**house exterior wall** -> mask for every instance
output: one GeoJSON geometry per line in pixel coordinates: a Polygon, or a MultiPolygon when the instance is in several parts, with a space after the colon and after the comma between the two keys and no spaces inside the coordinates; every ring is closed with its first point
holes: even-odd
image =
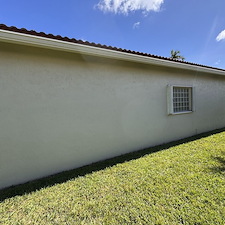
{"type": "Polygon", "coordinates": [[[1,43],[0,50],[0,189],[8,186],[17,184],[101,160],[133,151],[168,142],[225,126],[225,77],[202,73],[136,63],[106,59],[96,57],[35,48],[1,43]],[[195,112],[189,114],[167,115],[167,87],[169,85],[192,85],[195,89],[195,112]]]}

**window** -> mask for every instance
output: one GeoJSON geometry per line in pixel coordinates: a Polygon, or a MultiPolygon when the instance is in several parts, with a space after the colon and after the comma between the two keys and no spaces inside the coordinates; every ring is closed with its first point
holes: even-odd
{"type": "Polygon", "coordinates": [[[177,86],[171,85],[173,86],[168,86],[168,114],[175,114],[188,113],[193,112],[193,87],[189,86],[177,86]]]}

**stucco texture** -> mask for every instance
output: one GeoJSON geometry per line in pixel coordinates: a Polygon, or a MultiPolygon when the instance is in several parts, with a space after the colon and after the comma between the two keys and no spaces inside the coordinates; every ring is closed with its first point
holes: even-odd
{"type": "Polygon", "coordinates": [[[0,188],[21,183],[66,170],[129,152],[168,142],[225,126],[225,77],[196,72],[122,61],[51,50],[0,43],[0,50],[0,188]],[[167,86],[169,85],[186,85],[195,87],[194,99],[195,111],[189,114],[167,115],[167,86]]]}

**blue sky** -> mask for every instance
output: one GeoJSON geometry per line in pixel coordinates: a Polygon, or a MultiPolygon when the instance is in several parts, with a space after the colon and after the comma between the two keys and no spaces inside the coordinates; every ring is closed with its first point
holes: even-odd
{"type": "Polygon", "coordinates": [[[64,0],[40,0],[36,1],[28,0],[0,0],[1,5],[0,22],[9,26],[14,26],[31,30],[41,31],[54,34],[88,41],[157,55],[162,56],[169,57],[172,49],[180,51],[187,61],[225,69],[225,0],[64,0]]]}

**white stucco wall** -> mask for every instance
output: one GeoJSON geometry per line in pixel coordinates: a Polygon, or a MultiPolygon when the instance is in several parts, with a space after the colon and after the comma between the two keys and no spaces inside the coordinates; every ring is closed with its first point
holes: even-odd
{"type": "Polygon", "coordinates": [[[0,43],[0,188],[25,182],[34,179],[77,167],[110,157],[164,143],[225,126],[225,77],[188,71],[157,67],[153,66],[92,57],[82,55],[0,43]],[[195,105],[196,111],[190,114],[167,116],[167,84],[190,85],[195,86],[195,105]]]}

